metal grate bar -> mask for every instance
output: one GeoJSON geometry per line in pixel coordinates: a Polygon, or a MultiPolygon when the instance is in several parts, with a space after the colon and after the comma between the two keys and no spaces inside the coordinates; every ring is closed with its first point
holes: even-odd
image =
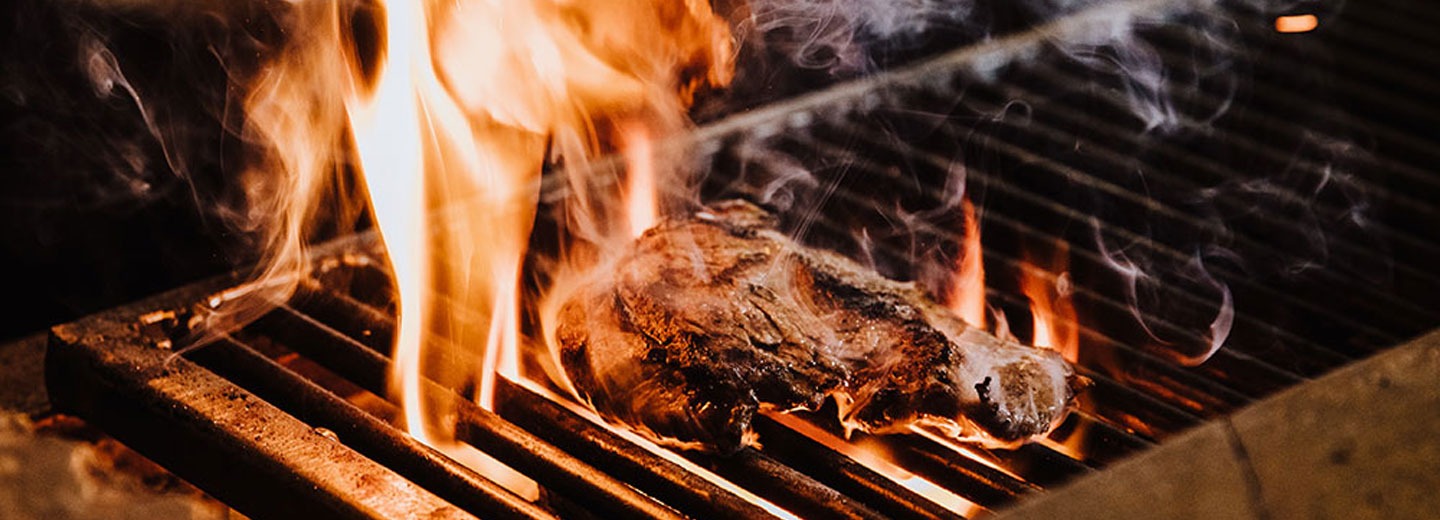
{"type": "Polygon", "coordinates": [[[758,518],[770,515],[764,509],[671,462],[632,444],[610,431],[570,412],[551,400],[537,394],[506,378],[499,378],[497,393],[497,410],[500,415],[596,467],[602,467],[628,482],[694,516],[701,518],[758,518]]]}
{"type": "MultiPolygon", "coordinates": [[[[1342,112],[1339,108],[1323,103],[1315,103],[1309,96],[1299,96],[1267,81],[1255,81],[1250,87],[1263,103],[1299,113],[1315,113],[1344,127],[1353,117],[1342,112]]],[[[1431,157],[1440,157],[1432,142],[1418,138],[1411,133],[1392,127],[1385,119],[1366,119],[1370,131],[1388,130],[1381,135],[1407,147],[1408,151],[1431,157]]],[[[1261,57],[1255,65],[1271,78],[1285,78],[1285,64],[1304,63],[1309,59],[1297,49],[1281,47],[1269,55],[1261,57]]],[[[1336,74],[1329,77],[1332,87],[1340,89],[1342,94],[1390,104],[1393,95],[1375,89],[1374,85],[1358,81],[1342,74],[1336,74]]],[[[1405,176],[1407,179],[1434,187],[1440,186],[1440,182],[1429,172],[1408,164],[1383,157],[1376,157],[1388,169],[1405,176]]],[[[1419,200],[1368,184],[1372,191],[1383,192],[1393,201],[1409,210],[1434,215],[1438,210],[1424,200],[1419,200]]],[[[1272,131],[1281,132],[1303,130],[1290,122],[1277,120],[1264,114],[1245,115],[1254,119],[1260,126],[1268,125],[1272,131]]],[[[1365,179],[1355,179],[1365,184],[1365,179]]],[[[1198,43],[1192,36],[1191,43],[1198,43]]]]}
{"type": "MultiPolygon", "coordinates": [[[[1251,92],[1268,106],[1279,107],[1294,113],[1315,114],[1333,123],[1337,129],[1349,128],[1356,120],[1355,116],[1343,112],[1331,103],[1319,102],[1309,95],[1297,95],[1294,91],[1274,83],[1291,75],[1294,64],[1307,62],[1315,58],[1305,52],[1323,52],[1319,49],[1282,45],[1276,45],[1257,55],[1252,65],[1257,69],[1256,80],[1248,85],[1251,92]]],[[[1386,138],[1407,146],[1410,152],[1419,153],[1432,157],[1440,157],[1432,142],[1418,138],[1410,132],[1396,131],[1383,119],[1366,118],[1369,131],[1390,130],[1383,134],[1386,138]]],[[[1383,102],[1392,96],[1376,89],[1370,82],[1361,82],[1342,74],[1327,76],[1328,86],[1339,88],[1347,95],[1383,102]]],[[[1418,169],[1412,165],[1381,156],[1372,159],[1413,181],[1435,188],[1440,187],[1440,182],[1427,171],[1418,169]]],[[[1405,197],[1403,193],[1391,193],[1360,177],[1357,181],[1372,191],[1384,194],[1412,210],[1434,215],[1437,209],[1423,201],[1405,197]]],[[[1161,40],[1171,44],[1158,49],[1170,59],[1185,60],[1183,50],[1188,45],[1203,45],[1198,35],[1186,32],[1183,41],[1161,40]]],[[[1261,112],[1247,117],[1258,117],[1260,122],[1292,132],[1307,129],[1298,127],[1291,122],[1276,119],[1261,112]]],[[[1251,31],[1243,34],[1252,43],[1262,43],[1276,35],[1251,31]]],[[[1197,93],[1211,96],[1211,102],[1227,94],[1208,91],[1203,86],[1197,93]]]]}
{"type": "MultiPolygon", "coordinates": [[[[1095,143],[1082,137],[1082,133],[1100,134],[1107,141],[1128,142],[1136,140],[1137,132],[1124,129],[1108,118],[1099,118],[1087,115],[1062,103],[1051,103],[1044,106],[1044,115],[1054,117],[1068,125],[1063,129],[1055,129],[1063,139],[1082,145],[1095,143]]],[[[1145,146],[1143,152],[1156,154],[1166,167],[1181,166],[1187,175],[1204,179],[1209,182],[1241,181],[1234,171],[1213,158],[1203,156],[1180,146],[1145,146]]],[[[1395,228],[1388,223],[1376,222],[1369,227],[1387,241],[1398,243],[1434,254],[1440,254],[1440,247],[1430,241],[1421,239],[1409,231],[1395,228]]],[[[1338,213],[1339,208],[1323,200],[1313,200],[1287,189],[1273,193],[1289,204],[1300,206],[1316,206],[1326,211],[1338,213]]],[[[1004,89],[1008,97],[1023,99],[1044,99],[1044,97],[1019,84],[1007,84],[1004,89]]],[[[1389,197],[1393,191],[1381,189],[1372,183],[1357,178],[1356,182],[1378,196],[1389,197]]],[[[1032,120],[1027,128],[1047,128],[1047,122],[1032,120]]],[[[1113,146],[1098,147],[1101,153],[1113,154],[1113,146]]],[[[990,92],[984,87],[973,87],[970,93],[990,92]]],[[[1155,168],[1152,172],[1164,173],[1165,168],[1155,168]]],[[[1275,159],[1276,155],[1267,152],[1268,158],[1275,159]]],[[[1096,150],[1091,146],[1086,146],[1086,150],[1096,150]]]]}
{"type": "MultiPolygon", "coordinates": [[[[811,145],[815,149],[832,156],[847,158],[847,165],[859,166],[880,175],[894,176],[884,169],[844,147],[820,142],[811,145]]],[[[1023,193],[1020,198],[1041,198],[985,173],[980,169],[972,169],[969,173],[981,178],[987,187],[997,189],[1009,194],[1023,193]]],[[[937,167],[945,160],[923,151],[913,148],[907,143],[897,141],[889,144],[907,153],[930,162],[937,167]]],[[[1042,199],[1036,209],[1054,209],[1056,213],[1076,219],[1086,218],[1077,211],[1062,206],[1058,208],[1042,199]]],[[[1167,252],[1174,260],[1186,257],[1177,251],[1153,243],[1143,238],[1136,238],[1159,252],[1167,252]]],[[[954,236],[952,231],[936,229],[924,223],[916,224],[940,236],[954,236]]],[[[1170,292],[1203,305],[1204,299],[1167,288],[1165,289],[1170,292]]],[[[1253,286],[1259,289],[1263,289],[1277,297],[1282,296],[1271,289],[1242,281],[1236,283],[1242,286],[1253,286]]],[[[1008,219],[993,212],[988,212],[986,216],[987,220],[1000,221],[1008,219]]],[[[1326,316],[1353,322],[1354,319],[1330,312],[1326,316]]],[[[1285,294],[1282,299],[1301,305],[1305,303],[1285,294]]],[[[1122,228],[1117,232],[1125,237],[1136,236],[1122,228]]],[[[1071,247],[1072,254],[1089,248],[1071,247]]],[[[1074,244],[1055,236],[1054,240],[1072,245],[1074,244]]],[[[887,139],[883,136],[869,136],[876,140],[887,139]]],[[[1386,334],[1367,326],[1380,336],[1386,334]]],[[[1250,319],[1242,316],[1238,318],[1243,322],[1250,319]]],[[[1357,327],[1364,326],[1356,323],[1357,327]]],[[[1099,261],[1098,256],[1094,260],[1099,261]]]]}
{"type": "Polygon", "coordinates": [[[753,448],[746,448],[735,454],[722,456],[690,451],[680,453],[685,458],[720,475],[732,482],[743,483],[747,489],[804,518],[869,519],[884,519],[883,515],[834,489],[819,482],[753,448]]]}
{"type": "MultiPolygon", "coordinates": [[[[135,324],[135,311],[124,308],[53,329],[46,360],[46,386],[56,411],[78,415],[245,514],[255,517],[381,519],[426,518],[474,518],[392,471],[364,457],[208,370],[156,346],[157,337],[147,338],[135,324]]],[[[180,308],[194,301],[203,301],[205,292],[193,287],[136,305],[143,309],[180,308]]]]}
{"type": "MultiPolygon", "coordinates": [[[[1130,144],[1147,153],[1158,153],[1165,157],[1164,167],[1145,168],[1147,179],[1166,187],[1168,193],[1199,193],[1203,187],[1191,179],[1207,176],[1211,182],[1240,181],[1234,170],[1211,158],[1202,157],[1182,147],[1163,144],[1144,146],[1135,142],[1139,132],[1123,130],[1106,118],[1087,116],[1063,103],[1048,103],[1043,108],[1043,116],[1054,116],[1071,125],[1063,129],[1051,126],[1047,118],[1036,117],[1025,121],[1020,127],[1028,137],[1042,137],[1056,145],[1085,148],[1085,158],[1098,158],[1102,164],[1095,166],[1128,169],[1154,165],[1119,152],[1115,144],[1102,144],[1081,134],[1102,134],[1106,142],[1130,144]],[[1173,166],[1185,166],[1184,175],[1170,172],[1173,166]]],[[[1411,233],[1396,229],[1384,223],[1375,223],[1368,227],[1386,239],[1440,254],[1440,249],[1433,242],[1423,241],[1411,233]]],[[[984,93],[985,99],[998,107],[1006,103],[1005,99],[1036,100],[1046,99],[1018,84],[1007,84],[1005,97],[982,87],[973,87],[967,92],[972,96],[984,93]]],[[[1340,209],[1326,201],[1307,198],[1287,188],[1272,194],[1295,206],[1315,206],[1338,214],[1340,209]]],[[[1358,256],[1380,257],[1382,253],[1371,247],[1338,237],[1329,241],[1358,256]]],[[[1274,215],[1275,221],[1265,223],[1277,227],[1271,232],[1282,232],[1305,227],[1299,220],[1288,220],[1282,215],[1274,215]]],[[[1219,207],[1236,212],[1245,209],[1231,199],[1218,199],[1219,207]]],[[[1418,272],[1432,280],[1440,280],[1423,268],[1406,264],[1411,273],[1418,272]]],[[[1391,192],[1364,181],[1372,192],[1385,197],[1391,192]]],[[[1278,150],[1266,147],[1268,158],[1279,159],[1278,150]]],[[[941,127],[947,138],[956,138],[948,127],[941,127]]],[[[994,133],[991,138],[1005,140],[1004,134],[994,133]]]]}
{"type": "MultiPolygon", "coordinates": [[[[1152,353],[1139,350],[1120,342],[1104,338],[1104,340],[1090,345],[1105,349],[1117,348],[1136,355],[1140,359],[1145,360],[1158,370],[1172,372],[1174,376],[1168,379],[1175,386],[1170,387],[1183,393],[1195,393],[1195,389],[1205,387],[1210,389],[1199,393],[1204,396],[1229,395],[1233,405],[1221,409],[1229,409],[1252,400],[1237,391],[1212,382],[1202,383],[1183,373],[1172,363],[1158,358],[1152,353]],[[1192,383],[1176,384],[1188,380],[1192,383]],[[1181,389],[1192,389],[1187,391],[1181,389]]],[[[846,191],[835,191],[832,196],[838,200],[854,203],[862,201],[863,199],[846,191]]],[[[826,219],[818,217],[813,220],[812,224],[838,231],[844,231],[838,225],[826,219]]],[[[1081,332],[1091,337],[1103,337],[1086,328],[1081,332]]],[[[1210,404],[1220,406],[1225,400],[1216,400],[1210,404]]],[[[1229,353],[1222,350],[1217,356],[1226,357],[1229,353]]],[[[1088,292],[1088,289],[1076,288],[1077,293],[1088,292]]]]}
{"type": "MultiPolygon", "coordinates": [[[[1110,340],[1098,344],[1103,348],[1118,347],[1139,355],[1142,359],[1147,358],[1152,361],[1153,366],[1160,367],[1161,370],[1172,370],[1176,368],[1174,364],[1154,357],[1152,353],[1141,351],[1122,343],[1110,340]]],[[[832,194],[835,199],[853,203],[863,202],[863,199],[846,191],[837,191],[832,194]]],[[[840,231],[845,231],[837,224],[833,223],[827,219],[817,217],[813,220],[812,224],[840,231]]],[[[1251,401],[1249,397],[1231,390],[1232,394],[1236,396],[1232,407],[1251,401]]],[[[1222,358],[1232,356],[1230,352],[1223,350],[1216,355],[1222,358]]],[[[1177,372],[1174,380],[1178,381],[1188,379],[1188,377],[1177,372]]],[[[1077,294],[1088,294],[1089,290],[1082,287],[1076,289],[1077,294]]],[[[1179,388],[1196,388],[1194,384],[1179,385],[1179,388]]],[[[1212,387],[1211,392],[1219,389],[1212,387]]],[[[937,234],[944,231],[936,230],[937,234]]],[[[993,256],[995,253],[987,252],[993,256]]],[[[1085,332],[1094,333],[1087,330],[1085,332]]]]}
{"type": "MultiPolygon", "coordinates": [[[[987,188],[1001,191],[1019,201],[1030,204],[1027,209],[1050,213],[1075,222],[1096,222],[1098,227],[1128,243],[1148,249],[1173,261],[1186,262],[1189,256],[1174,249],[1157,243],[1146,237],[1017,187],[1004,180],[980,170],[972,170],[970,174],[982,180],[987,188]]],[[[1285,301],[1295,306],[1303,308],[1381,340],[1393,340],[1397,337],[1368,322],[1358,320],[1353,316],[1341,314],[1310,301],[1295,298],[1232,273],[1230,281],[1233,286],[1245,288],[1274,301],[1285,301]]],[[[950,164],[948,160],[928,152],[913,148],[907,143],[892,140],[887,143],[902,155],[920,159],[937,168],[945,168],[950,164]]],[[[840,146],[815,144],[817,148],[855,160],[863,160],[840,146]]],[[[1071,247],[1072,252],[1080,248],[1071,247]]],[[[1077,244],[1068,242],[1072,247],[1077,244]]]]}
{"type": "Polygon", "coordinates": [[[335,433],[341,442],[391,469],[477,517],[514,518],[555,518],[550,513],[515,495],[491,481],[414,439],[329,391],[282,366],[240,342],[226,339],[187,354],[187,358],[235,383],[311,425],[327,429],[335,433]]]}
{"type": "Polygon", "coordinates": [[[1060,453],[1041,444],[1031,443],[1011,449],[999,449],[989,450],[981,448],[975,450],[987,458],[1023,477],[1026,481],[1044,488],[1054,487],[1091,473],[1094,469],[1080,461],[1060,453]]]}
{"type": "MultiPolygon", "coordinates": [[[[586,506],[611,514],[640,515],[651,518],[665,518],[678,516],[669,508],[638,492],[606,473],[583,463],[579,460],[432,382],[423,387],[428,398],[458,412],[456,437],[514,468],[524,468],[524,472],[544,481],[548,487],[568,497],[585,497],[586,506]]],[[[386,395],[386,378],[390,363],[385,357],[339,332],[288,307],[280,307],[256,324],[257,329],[377,395],[386,395]]]]}
{"type": "MultiPolygon", "coordinates": [[[[696,454],[686,454],[723,476],[749,475],[743,482],[756,493],[788,510],[819,512],[859,518],[871,518],[874,512],[866,506],[758,452],[744,457],[714,458],[696,454]],[[756,480],[765,471],[764,480],[756,480]]],[[[385,356],[351,339],[344,333],[297,312],[293,308],[281,307],[256,324],[256,329],[307,355],[320,359],[340,361],[341,365],[332,368],[345,377],[380,385],[367,388],[378,394],[385,392],[383,382],[389,363],[385,356]],[[368,359],[362,363],[348,362],[347,358],[368,359]]],[[[605,480],[593,475],[581,480],[562,472],[560,465],[545,463],[546,458],[562,459],[571,456],[562,451],[547,452],[546,444],[536,444],[538,440],[524,441],[530,434],[464,400],[452,402],[460,411],[457,436],[513,467],[525,468],[552,486],[561,478],[571,478],[573,486],[581,487],[592,479],[605,480]],[[535,468],[544,468],[550,475],[535,468]]],[[[562,495],[572,496],[584,490],[558,488],[562,495]]],[[[369,329],[393,328],[393,324],[368,324],[369,329]]],[[[339,300],[332,297],[324,301],[339,300]]]]}
{"type": "MultiPolygon", "coordinates": [[[[881,475],[875,470],[847,456],[837,452],[763,415],[756,417],[752,424],[764,445],[761,452],[781,463],[801,470],[835,490],[861,501],[888,517],[922,519],[959,518],[957,514],[881,475]]],[[[992,488],[975,489],[976,495],[990,492],[992,488]]],[[[970,479],[955,479],[947,483],[966,482],[970,479]]]]}
{"type": "MultiPolygon", "coordinates": [[[[1029,166],[1054,175],[1057,180],[1083,183],[1143,209],[1150,214],[1172,220],[1213,236],[1229,236],[1248,250],[1263,251],[1283,258],[1285,253],[1253,237],[1224,228],[1217,222],[1201,220],[1164,205],[1152,198],[1134,192],[1093,175],[1084,169],[1072,167],[1028,151],[1015,144],[1007,142],[998,134],[986,134],[985,150],[1011,157],[1029,166]]],[[[1393,317],[1397,310],[1408,312],[1408,322],[1418,327],[1433,316],[1433,312],[1407,300],[1400,299],[1371,285],[1358,283],[1354,280],[1329,270],[1318,272],[1335,283],[1346,285],[1367,296],[1356,300],[1374,309],[1376,318],[1393,317]],[[1381,301],[1390,305],[1382,307],[1381,301]]],[[[1440,284],[1440,279],[1404,264],[1396,264],[1395,268],[1425,281],[1440,284]]],[[[1151,180],[1163,182],[1176,180],[1162,173],[1152,171],[1147,174],[1151,180]]],[[[1216,269],[1232,279],[1241,278],[1240,273],[1231,272],[1222,266],[1216,269]]],[[[1342,242],[1337,242],[1353,251],[1359,251],[1356,246],[1342,242]]],[[[1125,167],[1124,162],[1113,166],[1125,167]]],[[[1101,154],[1096,148],[1092,153],[1101,154]]],[[[1370,252],[1361,252],[1369,257],[1370,252]]]]}

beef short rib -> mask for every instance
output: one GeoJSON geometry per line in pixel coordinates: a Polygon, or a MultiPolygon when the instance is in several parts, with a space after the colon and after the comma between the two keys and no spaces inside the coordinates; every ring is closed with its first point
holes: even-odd
{"type": "Polygon", "coordinates": [[[833,395],[847,427],[875,433],[898,431],[915,424],[939,427],[953,436],[1006,445],[1047,432],[1062,416],[1084,382],[1057,353],[1003,340],[962,322],[912,284],[893,281],[837,254],[800,245],[777,230],[770,214],[747,202],[729,201],[684,218],[668,219],[644,234],[613,262],[595,270],[566,297],[555,324],[561,363],[577,392],[607,419],[623,423],[654,438],[731,452],[751,441],[750,423],[757,411],[815,409],[833,395]]]}

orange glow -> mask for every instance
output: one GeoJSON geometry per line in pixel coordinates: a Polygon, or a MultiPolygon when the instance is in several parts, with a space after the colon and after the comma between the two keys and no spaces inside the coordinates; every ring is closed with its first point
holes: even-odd
{"type": "Polygon", "coordinates": [[[985,327],[985,280],[979,224],[973,204],[967,198],[962,199],[963,233],[960,257],[956,264],[956,271],[950,283],[947,298],[949,307],[963,320],[975,327],[985,327]]]}
{"type": "Polygon", "coordinates": [[[1076,427],[1072,430],[1068,436],[1063,439],[1058,441],[1048,437],[1038,440],[1041,444],[1055,451],[1077,460],[1088,460],[1085,455],[1084,444],[1088,436],[1087,434],[1091,423],[1083,421],[1077,423],[1076,427]]]}
{"type": "Polygon", "coordinates": [[[966,458],[1001,472],[1022,481],[1026,479],[1007,468],[1001,466],[994,461],[968,447],[964,444],[945,434],[923,426],[911,426],[911,432],[924,437],[966,458]]]}
{"type": "Polygon", "coordinates": [[[1070,296],[1068,268],[1068,248],[1062,246],[1058,249],[1048,273],[1028,263],[1022,265],[1020,285],[1023,293],[1030,301],[1033,324],[1032,344],[1038,347],[1052,349],[1060,352],[1064,358],[1073,363],[1077,361],[1079,348],[1079,330],[1073,305],[1070,296]]]}
{"type": "Polygon", "coordinates": [[[681,467],[687,471],[713,483],[722,488],[735,494],[743,500],[758,505],[776,518],[784,520],[798,520],[797,516],[782,508],[721,477],[672,451],[657,444],[631,430],[613,425],[600,417],[591,409],[577,404],[572,400],[555,394],[542,385],[533,381],[521,379],[513,382],[562,406],[593,424],[606,429],[649,452],[681,467]]]}
{"type": "Polygon", "coordinates": [[[859,442],[847,441],[804,420],[789,414],[770,413],[766,415],[784,426],[858,462],[868,468],[937,504],[965,518],[972,518],[985,511],[981,506],[949,491],[930,480],[909,472],[892,462],[885,446],[868,438],[859,442]]]}
{"type": "Polygon", "coordinates": [[[1303,14],[1301,15],[1290,15],[1277,17],[1275,21],[1275,31],[1282,33],[1300,33],[1312,31],[1318,27],[1318,16],[1311,14],[1303,14]]]}
{"type": "Polygon", "coordinates": [[[658,194],[655,179],[654,153],[648,129],[642,125],[631,123],[621,130],[621,143],[627,163],[627,184],[623,195],[628,216],[627,221],[631,237],[638,237],[658,221],[658,194]]]}

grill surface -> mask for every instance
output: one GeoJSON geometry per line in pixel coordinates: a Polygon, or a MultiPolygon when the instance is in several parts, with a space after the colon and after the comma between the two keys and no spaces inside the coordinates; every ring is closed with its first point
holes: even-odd
{"type": "MultiPolygon", "coordinates": [[[[1436,43],[1428,24],[1436,15],[1390,4],[1326,19],[1316,34],[1278,35],[1269,26],[1274,13],[1216,12],[1200,2],[1140,2],[1126,8],[1168,12],[1171,23],[1137,28],[1167,73],[1157,78],[1183,125],[1155,129],[1135,113],[1124,78],[1078,62],[1045,42],[1085,28],[1072,19],[918,61],[908,66],[710,123],[684,144],[707,172],[705,199],[739,196],[787,205],[785,226],[809,242],[867,260],[894,278],[929,281],[924,266],[950,263],[960,242],[958,213],[937,187],[963,170],[968,196],[981,204],[989,298],[1018,331],[1029,330],[1027,302],[1014,284],[1022,271],[1059,283],[1031,261],[1058,250],[1069,252],[1069,276],[1081,327],[1080,371],[1096,383],[1049,439],[1008,451],[956,446],[926,432],[850,440],[874,449],[885,465],[843,454],[833,410],[763,418],[756,426],[764,445],[727,458],[664,450],[603,426],[587,412],[536,383],[501,379],[495,411],[480,409],[450,390],[430,385],[430,397],[460,402],[456,437],[538,482],[542,496],[534,504],[400,432],[386,382],[393,325],[383,258],[370,234],[345,238],[317,252],[315,271],[291,301],[216,343],[180,356],[168,349],[236,278],[206,282],[55,329],[47,365],[49,388],[59,409],[80,415],[247,513],[269,516],[406,517],[438,514],[456,517],[717,517],[960,518],[993,510],[1117,461],[1196,425],[1439,325],[1435,194],[1437,111],[1424,103],[1435,82],[1410,71],[1436,66],[1435,58],[1407,44],[1410,37],[1436,43]],[[1185,363],[1209,347],[1208,324],[1222,306],[1221,282],[1238,308],[1229,341],[1204,364],[1185,363]],[[919,476],[945,490],[938,503],[905,485],[907,476],[919,476]],[[1026,54],[1029,65],[990,68],[987,55],[1026,54]],[[813,189],[775,183],[797,168],[812,174],[813,189]],[[1335,75],[1304,65],[1328,56],[1335,75]],[[1131,265],[1145,268],[1152,278],[1126,277],[1131,265]],[[1246,51],[1201,56],[1218,45],[1246,51]],[[1142,327],[1132,312],[1137,298],[1146,317],[1142,327]]],[[[545,208],[564,199],[564,190],[546,185],[545,208]]]]}

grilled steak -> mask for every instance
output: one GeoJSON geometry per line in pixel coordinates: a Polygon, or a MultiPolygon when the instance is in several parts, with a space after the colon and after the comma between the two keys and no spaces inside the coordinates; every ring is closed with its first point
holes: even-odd
{"type": "Polygon", "coordinates": [[[735,451],[750,441],[750,421],[759,410],[817,409],[829,395],[836,398],[846,427],[877,433],[902,430],[913,424],[935,425],[956,436],[1005,445],[1044,433],[1061,418],[1083,381],[1057,353],[1003,340],[962,322],[911,284],[889,280],[839,255],[799,245],[775,229],[771,215],[748,203],[731,200],[685,218],[669,219],[644,234],[614,263],[598,269],[565,300],[555,329],[563,367],[578,393],[606,417],[668,442],[699,443],[722,452],[735,451]]]}

